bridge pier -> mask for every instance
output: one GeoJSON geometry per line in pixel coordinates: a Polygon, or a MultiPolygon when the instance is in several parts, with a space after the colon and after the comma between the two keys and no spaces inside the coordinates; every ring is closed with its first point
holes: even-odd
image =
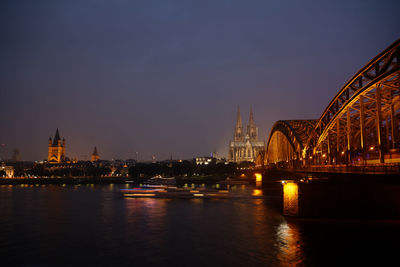
{"type": "Polygon", "coordinates": [[[369,219],[400,219],[400,200],[397,193],[400,189],[400,183],[388,182],[383,183],[371,180],[361,182],[357,179],[351,180],[334,180],[340,177],[331,177],[333,181],[320,182],[314,178],[310,181],[306,178],[304,182],[288,181],[283,182],[282,198],[283,204],[283,215],[286,216],[306,218],[346,218],[369,219]]]}

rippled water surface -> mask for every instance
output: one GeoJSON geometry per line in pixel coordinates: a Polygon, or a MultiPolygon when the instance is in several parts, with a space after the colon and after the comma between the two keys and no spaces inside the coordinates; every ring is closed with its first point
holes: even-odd
{"type": "MultiPolygon", "coordinates": [[[[261,199],[221,199],[217,200],[187,199],[125,199],[117,192],[126,185],[102,185],[62,186],[49,185],[45,186],[0,186],[0,254],[4,263],[19,265],[50,265],[61,264],[65,265],[154,266],[295,266],[339,266],[367,263],[371,260],[378,260],[383,263],[396,259],[397,243],[400,237],[400,225],[397,221],[387,222],[334,221],[287,219],[281,216],[278,207],[271,198],[261,199]]],[[[251,193],[255,188],[239,186],[235,190],[244,194],[251,193]]]]}

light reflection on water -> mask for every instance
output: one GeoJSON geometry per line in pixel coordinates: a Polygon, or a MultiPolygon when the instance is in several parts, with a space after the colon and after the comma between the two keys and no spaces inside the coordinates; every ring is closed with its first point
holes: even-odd
{"type": "Polygon", "coordinates": [[[262,196],[263,195],[263,191],[260,189],[254,189],[252,195],[253,196],[262,196]]]}
{"type": "MultiPolygon", "coordinates": [[[[364,234],[356,235],[357,231],[363,233],[356,224],[346,233],[344,226],[335,224],[309,224],[285,219],[272,199],[254,199],[250,198],[209,200],[205,199],[153,199],[149,198],[125,199],[119,194],[119,188],[126,188],[126,185],[52,186],[35,187],[0,186],[0,250],[7,255],[7,259],[17,264],[46,264],[65,263],[71,265],[125,265],[134,261],[136,265],[178,265],[209,266],[272,266],[325,265],[325,246],[331,246],[337,258],[341,256],[340,248],[349,244],[360,247],[363,243],[364,234]],[[24,257],[20,257],[20,252],[24,250],[24,257]],[[348,239],[343,243],[343,234],[348,239]],[[327,237],[321,237],[322,230],[327,237]]],[[[230,187],[235,193],[260,196],[265,195],[263,189],[240,185],[230,187]]],[[[379,226],[379,237],[386,232],[399,237],[398,231],[379,226]]],[[[375,225],[371,230],[367,226],[369,236],[373,232],[375,225]]],[[[376,238],[376,244],[382,243],[376,238]]]]}
{"type": "Polygon", "coordinates": [[[302,248],[301,239],[298,227],[294,224],[290,224],[285,221],[283,221],[279,226],[277,230],[277,239],[279,250],[278,258],[282,266],[296,266],[303,262],[303,253],[302,248]]]}
{"type": "MultiPolygon", "coordinates": [[[[179,199],[175,200],[146,198],[140,199],[123,199],[119,192],[119,188],[125,188],[125,185],[90,185],[27,187],[13,186],[1,187],[0,233],[1,239],[0,248],[18,262],[22,260],[17,255],[22,250],[27,252],[26,259],[33,258],[38,262],[23,262],[27,263],[50,263],[65,262],[74,263],[73,259],[65,255],[72,254],[84,262],[94,260],[92,255],[96,255],[95,262],[101,264],[135,259],[140,263],[161,263],[165,261],[178,262],[203,255],[203,259],[198,259],[199,265],[206,265],[212,262],[224,262],[237,263],[238,259],[232,258],[231,253],[237,254],[243,264],[249,256],[254,264],[261,263],[268,259],[273,260],[273,254],[265,250],[263,234],[268,234],[268,238],[272,237],[267,220],[267,210],[262,199],[227,200],[179,199]],[[105,252],[99,255],[98,250],[105,252]]],[[[244,192],[251,194],[253,189],[242,186],[234,186],[230,189],[237,193],[244,192]]]]}

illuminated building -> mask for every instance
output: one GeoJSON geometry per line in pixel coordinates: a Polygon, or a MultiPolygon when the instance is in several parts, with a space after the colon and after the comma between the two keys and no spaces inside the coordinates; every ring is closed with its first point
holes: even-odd
{"type": "Polygon", "coordinates": [[[0,166],[0,170],[4,171],[6,175],[7,178],[12,178],[14,175],[14,167],[12,166],[6,166],[2,165],[4,166],[0,166]]]}
{"type": "Polygon", "coordinates": [[[48,149],[48,162],[51,163],[60,163],[65,161],[65,138],[61,139],[59,133],[58,128],[57,128],[55,136],[53,140],[52,141],[51,137],[49,138],[48,149]]]}
{"type": "Polygon", "coordinates": [[[94,147],[94,150],[91,156],[91,161],[94,162],[99,161],[99,156],[97,151],[97,147],[94,147]]]}
{"type": "Polygon", "coordinates": [[[199,157],[195,158],[196,165],[204,165],[215,164],[216,162],[216,158],[212,157],[199,157]]]}
{"type": "Polygon", "coordinates": [[[258,129],[255,123],[252,108],[250,111],[250,115],[246,133],[246,135],[244,135],[243,127],[239,108],[237,114],[237,119],[234,133],[234,137],[233,141],[230,141],[229,148],[229,157],[230,161],[236,162],[249,161],[253,162],[259,153],[260,151],[264,150],[264,144],[262,141],[258,141],[258,129]]]}

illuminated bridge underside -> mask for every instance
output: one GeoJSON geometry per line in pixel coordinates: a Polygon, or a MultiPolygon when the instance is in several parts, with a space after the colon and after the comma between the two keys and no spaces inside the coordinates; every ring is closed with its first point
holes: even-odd
{"type": "Polygon", "coordinates": [[[269,138],[266,155],[266,163],[272,163],[286,161],[301,161],[305,165],[316,165],[349,164],[362,165],[400,162],[400,136],[399,132],[400,112],[400,39],[373,59],[350,79],[332,100],[324,111],[319,120],[312,121],[278,121],[274,126],[269,138]],[[297,122],[299,124],[295,127],[293,122],[297,122]],[[308,124],[312,124],[311,130],[308,124]]]}
{"type": "Polygon", "coordinates": [[[302,152],[310,134],[315,126],[318,120],[282,120],[275,123],[273,127],[268,141],[267,148],[266,159],[267,163],[290,162],[292,160],[296,160],[301,158],[302,152]]]}

